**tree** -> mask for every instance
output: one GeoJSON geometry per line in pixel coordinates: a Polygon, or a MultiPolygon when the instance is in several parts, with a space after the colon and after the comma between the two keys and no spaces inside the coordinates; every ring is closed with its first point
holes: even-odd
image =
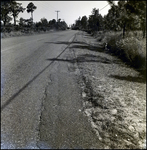
{"type": "Polygon", "coordinates": [[[81,25],[83,29],[87,29],[88,20],[86,16],[83,16],[81,20],[81,25]]]}
{"type": "Polygon", "coordinates": [[[115,3],[111,0],[108,1],[111,6],[111,8],[108,13],[106,17],[105,18],[105,23],[109,23],[109,28],[112,29],[116,29],[118,26],[122,28],[123,32],[123,37],[125,37],[125,34],[126,30],[131,30],[142,29],[143,33],[143,37],[145,36],[146,24],[146,1],[136,1],[138,0],[133,1],[129,0],[125,1],[122,1],[122,0],[118,2],[118,6],[114,4],[115,3]]]}
{"type": "Polygon", "coordinates": [[[46,18],[41,18],[41,20],[42,26],[47,27],[48,26],[48,22],[46,18]]]}
{"type": "Polygon", "coordinates": [[[60,17],[58,20],[59,24],[61,20],[61,19],[60,17]]]}
{"type": "Polygon", "coordinates": [[[24,11],[26,9],[21,6],[23,4],[19,3],[15,2],[17,1],[13,1],[9,4],[11,4],[10,8],[12,15],[14,19],[14,25],[16,25],[16,18],[17,18],[19,13],[24,11]]]}
{"type": "Polygon", "coordinates": [[[42,24],[40,21],[38,22],[37,23],[36,21],[35,26],[37,30],[41,28],[42,24]]]}
{"type": "Polygon", "coordinates": [[[107,0],[107,1],[111,7],[115,5],[115,4],[113,0],[107,0]]]}
{"type": "Polygon", "coordinates": [[[12,18],[10,16],[10,10],[11,12],[10,7],[10,3],[6,3],[6,1],[4,4],[4,1],[1,5],[1,20],[3,21],[4,25],[4,26],[12,20],[12,18]]]}
{"type": "Polygon", "coordinates": [[[28,19],[25,19],[25,23],[27,27],[32,27],[33,23],[32,18],[28,19]]]}
{"type": "Polygon", "coordinates": [[[94,8],[92,11],[92,15],[90,15],[88,21],[88,25],[89,29],[91,29],[93,31],[99,31],[100,30],[100,26],[101,22],[100,23],[100,18],[102,18],[102,17],[99,13],[99,9],[94,8]]]}
{"type": "Polygon", "coordinates": [[[27,7],[27,12],[30,13],[31,11],[31,17],[33,21],[33,13],[36,8],[37,10],[37,7],[31,2],[30,2],[27,7]]]}
{"type": "Polygon", "coordinates": [[[118,10],[118,6],[111,4],[111,8],[109,9],[108,14],[104,17],[105,23],[105,27],[110,30],[115,30],[116,32],[119,28],[119,27],[121,20],[119,22],[118,19],[119,18],[121,13],[119,9],[118,10]]]}
{"type": "Polygon", "coordinates": [[[25,19],[21,17],[19,20],[19,26],[22,27],[26,26],[26,19],[25,19]]]}
{"type": "Polygon", "coordinates": [[[56,21],[57,20],[53,19],[49,21],[49,26],[51,27],[55,27],[56,23],[56,21]]]}
{"type": "Polygon", "coordinates": [[[58,23],[59,29],[64,30],[66,30],[68,26],[67,25],[65,21],[61,21],[60,19],[59,25],[58,23]]]}
{"type": "Polygon", "coordinates": [[[75,22],[75,27],[73,28],[77,29],[81,29],[81,17],[79,17],[75,22]]]}
{"type": "Polygon", "coordinates": [[[123,39],[125,36],[125,34],[127,26],[131,24],[132,20],[131,17],[127,12],[125,6],[126,2],[125,1],[122,1],[118,2],[118,9],[120,14],[118,18],[118,22],[120,22],[120,25],[123,30],[123,39]]]}
{"type": "Polygon", "coordinates": [[[143,32],[143,37],[145,37],[146,23],[146,1],[140,1],[134,0],[136,1],[127,0],[127,2],[125,6],[127,13],[131,15],[133,14],[135,16],[139,16],[134,18],[137,18],[139,24],[140,24],[142,32],[143,32]]]}

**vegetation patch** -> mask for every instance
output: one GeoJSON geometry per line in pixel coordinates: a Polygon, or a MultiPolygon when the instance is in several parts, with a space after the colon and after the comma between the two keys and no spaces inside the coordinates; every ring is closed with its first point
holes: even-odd
{"type": "Polygon", "coordinates": [[[114,54],[123,60],[124,62],[132,67],[133,67],[139,71],[142,75],[146,76],[146,39],[142,38],[141,31],[137,31],[139,32],[129,32],[125,38],[124,39],[121,32],[107,32],[102,34],[100,33],[97,34],[97,38],[98,42],[101,42],[105,44],[105,47],[107,51],[114,54]]]}

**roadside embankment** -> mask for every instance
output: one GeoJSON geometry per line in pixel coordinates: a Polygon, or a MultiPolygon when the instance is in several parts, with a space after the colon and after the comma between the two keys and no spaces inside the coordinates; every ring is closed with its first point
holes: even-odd
{"type": "Polygon", "coordinates": [[[83,102],[84,112],[88,117],[91,123],[93,129],[97,135],[100,141],[104,144],[103,148],[111,149],[115,148],[124,149],[141,149],[146,147],[145,143],[146,143],[146,87],[146,83],[138,71],[127,65],[123,63],[123,61],[117,57],[112,55],[103,49],[101,43],[98,43],[96,39],[95,39],[86,33],[82,32],[77,35],[75,44],[70,48],[74,51],[77,64],[80,71],[80,77],[83,81],[79,82],[82,90],[81,96],[82,94],[83,102]]]}

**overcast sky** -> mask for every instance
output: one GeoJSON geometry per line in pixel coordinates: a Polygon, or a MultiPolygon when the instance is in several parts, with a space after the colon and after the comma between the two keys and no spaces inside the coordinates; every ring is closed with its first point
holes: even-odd
{"type": "MultiPolygon", "coordinates": [[[[68,25],[75,23],[75,20],[78,19],[79,15],[81,17],[85,15],[88,17],[91,15],[92,9],[95,8],[100,10],[100,14],[103,16],[107,14],[109,9],[110,9],[110,6],[109,6],[107,1],[16,1],[23,4],[21,5],[26,8],[29,3],[32,2],[33,2],[36,7],[37,5],[37,9],[34,11],[33,16],[34,22],[39,22],[41,18],[45,17],[48,21],[53,19],[57,19],[57,12],[54,12],[58,10],[60,11],[58,14],[58,19],[61,18],[61,22],[63,19],[67,24],[68,25]]],[[[19,20],[20,17],[22,17],[25,19],[29,19],[31,16],[32,15],[25,10],[24,13],[20,13],[17,19],[19,20]]]]}

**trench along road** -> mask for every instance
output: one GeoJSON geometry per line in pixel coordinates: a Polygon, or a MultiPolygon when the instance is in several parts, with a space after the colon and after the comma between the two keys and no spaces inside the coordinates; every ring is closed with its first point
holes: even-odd
{"type": "Polygon", "coordinates": [[[67,30],[69,31],[62,31],[36,35],[17,37],[1,39],[1,148],[16,148],[14,149],[21,148],[37,149],[52,148],[101,148],[101,144],[96,135],[93,131],[87,117],[86,117],[82,111],[82,101],[81,90],[78,84],[78,77],[79,71],[75,62],[64,61],[74,57],[74,54],[72,54],[70,46],[76,42],[76,35],[81,33],[78,31],[67,30]]]}

